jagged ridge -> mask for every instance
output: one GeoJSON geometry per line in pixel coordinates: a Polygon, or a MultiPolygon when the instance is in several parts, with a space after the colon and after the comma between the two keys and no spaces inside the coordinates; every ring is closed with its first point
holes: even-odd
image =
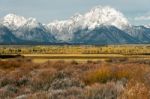
{"type": "MultiPolygon", "coordinates": [[[[74,43],[91,44],[115,44],[136,43],[150,43],[150,29],[148,25],[144,26],[135,26],[131,25],[121,12],[118,11],[113,8],[106,6],[107,7],[97,6],[92,9],[88,12],[82,15],[80,14],[76,14],[72,17],[67,20],[50,22],[49,24],[45,25],[39,22],[34,18],[26,18],[22,16],[18,16],[14,14],[10,14],[6,15],[0,23],[4,26],[4,27],[0,28],[1,30],[1,34],[7,34],[11,35],[13,39],[8,41],[12,42],[19,42],[19,40],[27,41],[28,42],[49,43],[71,43],[76,44],[74,43]],[[2,31],[5,26],[5,28],[9,29],[6,31],[2,31]],[[6,33],[4,32],[9,32],[10,33],[6,33]]],[[[0,44],[2,42],[6,42],[7,40],[5,35],[5,40],[2,35],[0,35],[1,40],[0,44]]]]}

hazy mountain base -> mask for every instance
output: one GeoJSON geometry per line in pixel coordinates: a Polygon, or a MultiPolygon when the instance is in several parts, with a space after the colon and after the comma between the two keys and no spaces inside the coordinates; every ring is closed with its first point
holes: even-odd
{"type": "Polygon", "coordinates": [[[0,61],[0,99],[13,99],[11,98],[19,99],[148,99],[150,96],[150,84],[149,86],[150,80],[150,60],[144,60],[112,59],[106,60],[105,62],[99,61],[91,62],[93,61],[88,61],[85,63],[79,63],[75,61],[68,62],[60,61],[49,61],[45,63],[41,64],[37,64],[33,63],[30,59],[17,59],[13,60],[5,61],[0,61]]]}

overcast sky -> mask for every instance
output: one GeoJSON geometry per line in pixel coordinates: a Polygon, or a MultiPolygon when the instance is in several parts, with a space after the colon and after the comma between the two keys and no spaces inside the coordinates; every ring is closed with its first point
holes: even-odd
{"type": "Polygon", "coordinates": [[[60,20],[66,19],[70,17],[76,13],[84,13],[88,11],[92,8],[99,5],[105,6],[110,6],[115,8],[123,13],[128,19],[131,23],[136,25],[143,24],[150,24],[150,0],[0,0],[0,17],[2,17],[10,13],[12,13],[23,16],[28,17],[33,17],[37,18],[38,21],[45,23],[47,23],[57,19],[60,20]]]}

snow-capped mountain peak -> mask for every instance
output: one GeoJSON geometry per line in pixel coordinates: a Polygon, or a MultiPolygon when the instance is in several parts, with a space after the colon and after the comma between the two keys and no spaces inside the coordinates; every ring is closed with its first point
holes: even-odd
{"type": "Polygon", "coordinates": [[[92,30],[96,28],[96,27],[100,27],[102,25],[106,25],[104,26],[110,25],[114,26],[120,29],[124,29],[123,28],[131,25],[129,23],[128,21],[124,16],[123,14],[113,8],[106,6],[107,7],[98,6],[96,7],[95,7],[88,12],[82,15],[81,14],[77,14],[70,18],[70,19],[62,21],[55,21],[48,24],[47,26],[52,33],[55,33],[53,34],[57,36],[55,37],[61,40],[66,40],[66,41],[72,38],[74,32],[78,31],[80,29],[86,29],[92,30]]]}
{"type": "Polygon", "coordinates": [[[17,29],[19,27],[23,25],[27,22],[27,19],[21,16],[20,16],[13,14],[10,14],[6,15],[3,19],[3,24],[8,27],[13,29],[17,29]]]}
{"type": "Polygon", "coordinates": [[[26,24],[25,22],[25,26],[27,26],[31,28],[39,27],[43,25],[42,24],[36,20],[37,19],[30,17],[32,18],[28,18],[26,24]]]}
{"type": "Polygon", "coordinates": [[[128,26],[129,25],[128,21],[124,16],[123,14],[113,8],[112,8],[108,6],[104,7],[100,6],[96,6],[98,7],[95,7],[89,11],[89,12],[84,15],[84,21],[85,19],[84,25],[86,25],[90,28],[94,28],[100,25],[111,25],[115,26],[120,29],[124,28],[124,26],[128,26]]]}
{"type": "Polygon", "coordinates": [[[13,14],[10,14],[6,15],[3,19],[3,24],[10,29],[15,30],[16,30],[21,27],[24,27],[33,28],[42,26],[43,25],[34,18],[30,17],[31,18],[26,18],[22,16],[20,16],[13,14]]]}
{"type": "Polygon", "coordinates": [[[68,19],[66,20],[50,22],[49,24],[43,24],[39,22],[34,18],[27,18],[13,14],[9,14],[4,17],[5,18],[0,19],[0,39],[1,37],[0,43],[5,43],[9,42],[10,43],[15,42],[19,44],[20,44],[20,42],[26,43],[30,42],[31,43],[40,43],[38,42],[45,44],[50,43],[60,43],[81,44],[124,44],[131,43],[129,44],[142,43],[150,43],[150,25],[144,25],[138,26],[130,25],[130,24],[123,14],[113,8],[107,6],[103,7],[101,6],[97,6],[92,9],[88,12],[84,14],[76,14],[68,19]]]}

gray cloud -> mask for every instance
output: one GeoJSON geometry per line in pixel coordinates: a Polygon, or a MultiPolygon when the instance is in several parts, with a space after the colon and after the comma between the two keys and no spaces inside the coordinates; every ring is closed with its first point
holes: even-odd
{"type": "Polygon", "coordinates": [[[150,16],[138,16],[140,17],[135,17],[134,20],[137,21],[143,21],[150,20],[150,16]]]}

